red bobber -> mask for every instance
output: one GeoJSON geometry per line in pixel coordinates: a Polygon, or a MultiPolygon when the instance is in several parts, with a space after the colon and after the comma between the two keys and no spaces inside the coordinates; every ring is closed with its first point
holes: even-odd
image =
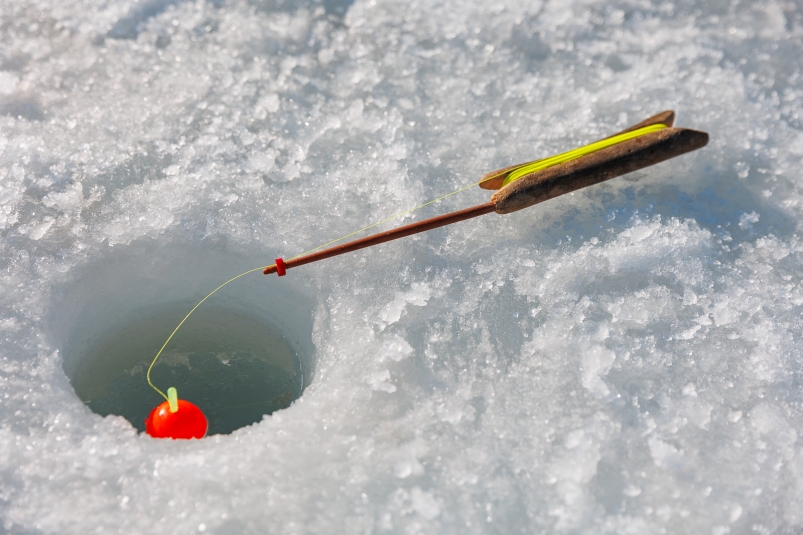
{"type": "Polygon", "coordinates": [[[147,434],[155,438],[166,438],[181,439],[202,438],[206,435],[208,424],[206,417],[198,407],[189,401],[174,398],[176,410],[171,410],[171,401],[165,401],[151,411],[145,422],[147,434]]]}

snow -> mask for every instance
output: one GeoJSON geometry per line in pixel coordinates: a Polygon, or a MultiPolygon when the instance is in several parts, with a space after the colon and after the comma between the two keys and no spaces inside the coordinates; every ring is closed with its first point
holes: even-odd
{"type": "MultiPolygon", "coordinates": [[[[789,1],[609,1],[257,0],[21,0],[0,2],[0,523],[8,534],[165,533],[790,533],[803,529],[803,320],[803,136],[801,66],[803,6],[789,1]],[[69,380],[81,364],[81,352],[102,336],[149,315],[184,310],[233,275],[294,255],[465,185],[497,167],[563,151],[610,134],[665,109],[677,109],[679,124],[711,133],[706,149],[512,215],[491,215],[270,277],[255,273],[222,289],[212,310],[233,310],[276,327],[300,353],[307,389],[290,407],[226,435],[185,442],[150,440],[121,417],[96,415],[80,400],[69,380]]],[[[487,192],[475,189],[401,219],[406,222],[487,201],[487,192]]]]}

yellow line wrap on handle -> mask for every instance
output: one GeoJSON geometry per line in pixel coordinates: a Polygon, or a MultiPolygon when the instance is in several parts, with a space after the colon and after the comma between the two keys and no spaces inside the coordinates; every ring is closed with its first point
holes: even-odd
{"type": "Polygon", "coordinates": [[[573,160],[623,142],[632,139],[667,128],[665,124],[655,124],[622,134],[553,156],[543,159],[534,161],[524,165],[509,172],[502,185],[503,187],[508,184],[522,177],[541,170],[566,162],[573,160]]]}

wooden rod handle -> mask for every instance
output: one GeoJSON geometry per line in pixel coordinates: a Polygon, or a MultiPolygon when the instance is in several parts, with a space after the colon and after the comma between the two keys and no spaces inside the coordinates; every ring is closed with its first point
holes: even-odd
{"type": "Polygon", "coordinates": [[[707,144],[709,137],[707,133],[683,128],[668,128],[629,140],[564,163],[526,175],[502,188],[490,198],[496,206],[496,212],[502,214],[511,213],[544,201],[666,160],[700,148],[707,144]]]}
{"type": "MultiPolygon", "coordinates": [[[[285,269],[288,269],[386,242],[447,225],[493,212],[497,209],[492,201],[484,204],[438,216],[352,241],[300,257],[285,261],[285,269]]],[[[275,264],[267,267],[263,270],[263,274],[270,274],[278,271],[275,264]]]]}
{"type": "MultiPolygon", "coordinates": [[[[617,133],[602,139],[606,139],[648,126],[659,124],[663,124],[668,127],[672,127],[675,117],[675,113],[671,110],[667,110],[653,116],[641,122],[631,126],[617,133]]],[[[491,190],[497,190],[501,188],[508,172],[526,164],[522,163],[493,171],[486,174],[481,178],[479,184],[481,188],[491,190]]]]}

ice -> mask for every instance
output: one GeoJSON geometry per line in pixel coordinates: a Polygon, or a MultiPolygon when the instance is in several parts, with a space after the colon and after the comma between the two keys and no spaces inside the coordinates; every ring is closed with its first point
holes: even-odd
{"type": "MultiPolygon", "coordinates": [[[[159,533],[282,534],[361,533],[791,533],[803,530],[803,231],[802,6],[792,1],[639,1],[229,0],[10,0],[0,3],[0,447],[0,531],[13,534],[159,533]],[[243,271],[294,255],[475,181],[490,169],[570,149],[610,134],[665,109],[677,109],[678,124],[711,132],[711,143],[703,150],[515,214],[481,218],[290,271],[284,279],[253,274],[221,290],[218,303],[262,314],[291,340],[309,349],[308,387],[292,406],[229,434],[188,442],[150,440],[120,416],[99,417],[80,401],[69,380],[76,346],[113,332],[148,311],[185,310],[218,284],[243,271]]],[[[487,201],[487,191],[472,190],[400,219],[404,222],[487,201]]]]}

